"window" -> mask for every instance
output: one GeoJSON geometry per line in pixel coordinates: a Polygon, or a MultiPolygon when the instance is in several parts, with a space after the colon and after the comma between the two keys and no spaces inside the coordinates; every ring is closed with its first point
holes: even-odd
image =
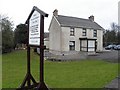
{"type": "Polygon", "coordinates": [[[70,41],[69,44],[69,49],[71,50],[75,50],[75,41],[70,41]]]}
{"type": "Polygon", "coordinates": [[[70,28],[70,36],[74,36],[74,28],[70,28]]]}
{"type": "Polygon", "coordinates": [[[86,28],[83,28],[82,35],[82,36],[86,36],[86,28]]]}
{"type": "Polygon", "coordinates": [[[97,30],[93,30],[93,37],[97,37],[97,30]]]}

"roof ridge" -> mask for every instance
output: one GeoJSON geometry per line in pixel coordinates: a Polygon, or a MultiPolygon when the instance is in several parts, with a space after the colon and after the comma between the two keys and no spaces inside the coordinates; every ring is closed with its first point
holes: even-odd
{"type": "Polygon", "coordinates": [[[58,15],[56,18],[61,25],[62,26],[67,26],[71,27],[69,26],[80,27],[89,28],[98,29],[102,29],[103,31],[104,27],[103,29],[99,24],[94,21],[90,21],[92,20],[82,18],[70,16],[58,15]]]}
{"type": "MultiPolygon", "coordinates": [[[[58,18],[59,16],[66,17],[73,18],[86,20],[91,21],[88,19],[82,18],[71,16],[59,15],[58,14],[58,18]]],[[[95,22],[95,21],[94,20],[94,22],[95,22]]]]}

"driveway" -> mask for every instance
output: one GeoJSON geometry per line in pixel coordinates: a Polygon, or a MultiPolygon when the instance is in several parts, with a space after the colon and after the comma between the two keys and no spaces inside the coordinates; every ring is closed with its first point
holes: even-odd
{"type": "Polygon", "coordinates": [[[88,58],[91,59],[95,59],[106,60],[106,61],[118,63],[118,62],[120,58],[120,51],[114,50],[104,50],[106,51],[96,53],[95,55],[89,55],[88,58]]]}
{"type": "Polygon", "coordinates": [[[79,60],[88,59],[86,58],[91,59],[103,60],[111,62],[118,63],[118,61],[120,58],[120,49],[119,51],[115,50],[105,50],[101,52],[97,52],[96,54],[88,55],[87,53],[83,52],[79,52],[78,54],[74,55],[63,55],[65,56],[59,55],[55,55],[48,52],[50,51],[45,51],[44,56],[50,59],[53,58],[57,60],[61,60],[59,59],[64,60],[79,60]]]}

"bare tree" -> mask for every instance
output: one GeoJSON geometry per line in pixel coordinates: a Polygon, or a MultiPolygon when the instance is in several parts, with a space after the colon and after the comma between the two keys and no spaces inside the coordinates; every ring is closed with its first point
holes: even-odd
{"type": "Polygon", "coordinates": [[[117,24],[113,22],[112,24],[111,22],[111,29],[107,30],[105,30],[104,36],[103,40],[104,38],[104,46],[111,44],[120,44],[119,42],[120,36],[119,37],[120,33],[118,27],[118,25],[117,24]]]}

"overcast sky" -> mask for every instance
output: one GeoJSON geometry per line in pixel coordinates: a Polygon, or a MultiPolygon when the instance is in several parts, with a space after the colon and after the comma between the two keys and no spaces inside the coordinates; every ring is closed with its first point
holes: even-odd
{"type": "Polygon", "coordinates": [[[95,17],[95,21],[103,27],[103,28],[108,29],[110,28],[110,23],[114,22],[117,23],[118,23],[118,1],[120,1],[120,0],[0,0],[0,14],[5,15],[7,15],[14,23],[14,27],[19,24],[21,23],[25,23],[25,22],[33,7],[34,6],[36,6],[43,11],[49,14],[49,17],[47,18],[45,18],[45,31],[48,31],[48,29],[53,13],[54,9],[58,9],[58,14],[60,15],[71,16],[76,17],[83,18],[87,19],[90,15],[93,15],[95,17]]]}

